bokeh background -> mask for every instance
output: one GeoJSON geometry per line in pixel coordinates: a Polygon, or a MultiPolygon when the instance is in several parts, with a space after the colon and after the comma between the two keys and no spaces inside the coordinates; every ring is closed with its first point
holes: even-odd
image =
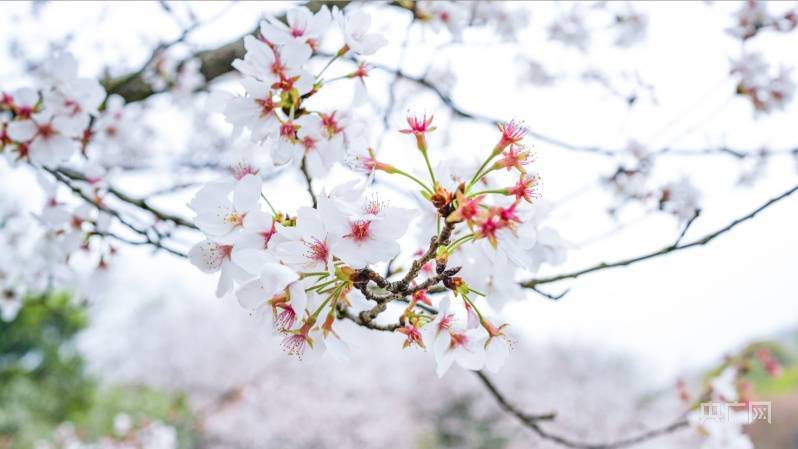
{"type": "MultiPolygon", "coordinates": [[[[214,281],[181,259],[144,248],[122,247],[107,273],[83,285],[29,299],[13,321],[0,321],[0,448],[59,447],[57,441],[108,441],[140,428],[130,447],[277,448],[465,448],[551,447],[504,415],[473,377],[458,369],[438,380],[428,353],[401,349],[399,336],[374,335],[358,344],[352,361],[301,363],[286,356],[270,341],[269,330],[230,300],[213,298],[214,281]]],[[[366,5],[389,42],[372,60],[440,85],[463,110],[501,119],[522,118],[532,129],[573,144],[618,150],[618,159],[574,150],[532,136],[546,199],[555,206],[550,223],[569,241],[569,258],[563,266],[542,268],[544,276],[649,252],[674,242],[684,223],[643,204],[627,204],[610,214],[618,199],[603,181],[616,170],[623,151],[634,142],[648,149],[675,148],[683,153],[658,159],[652,183],[688,177],[700,190],[701,217],[689,228],[687,238],[698,237],[723,226],[797,183],[797,104],[763,115],[736,91],[738,81],[729,70],[744,51],[761,51],[775,67],[798,66],[798,33],[763,33],[743,43],[728,33],[743,2],[664,2],[532,3],[514,2],[500,5],[522,21],[467,29],[458,41],[449,32],[419,23],[409,28],[409,13],[377,3],[366,5]],[[632,11],[645,18],[645,32],[634,45],[617,45],[616,16],[632,11]],[[586,41],[571,45],[551,38],[551,26],[571,14],[583,16],[586,41]],[[724,153],[688,154],[723,147],[754,153],[766,148],[780,153],[766,158],[736,158],[724,153]],[[504,39],[498,31],[513,29],[513,39],[504,39]]],[[[679,379],[695,392],[724,357],[754,347],[768,347],[784,366],[781,378],[754,371],[750,382],[757,398],[774,402],[773,424],[750,429],[757,448],[798,448],[798,301],[795,278],[798,261],[798,198],[788,198],[708,245],[546,287],[569,293],[555,302],[530,293],[502,311],[517,340],[508,365],[495,380],[525,410],[558,412],[557,430],[590,440],[604,440],[663,424],[684,410],[676,386],[679,379]]],[[[59,48],[76,54],[82,74],[109,78],[138,70],[159,44],[176,39],[191,22],[202,24],[168,52],[175,59],[224,44],[253,29],[266,14],[279,14],[293,3],[221,2],[6,2],[0,11],[0,89],[29,85],[34,68],[59,48]]],[[[203,107],[208,90],[236,90],[233,74],[202,87],[198,93],[159,94],[145,101],[136,145],[120,149],[118,185],[139,196],[170,188],[154,201],[184,216],[196,182],[217,177],[211,166],[258,152],[250,143],[229,139],[229,129],[203,107]]],[[[376,117],[375,130],[387,159],[402,161],[409,145],[398,132],[407,109],[432,111],[440,125],[430,146],[467,159],[489,145],[495,137],[491,125],[452,117],[439,97],[411,82],[393,83],[391,74],[375,71],[367,84],[372,100],[363,111],[376,117]]],[[[31,172],[0,161],[0,201],[34,211],[45,201],[31,172]]],[[[306,202],[302,178],[278,175],[272,188],[279,190],[278,208],[306,202]]],[[[701,447],[696,435],[681,433],[640,446],[651,448],[701,447]]],[[[796,8],[794,1],[766,4],[774,15],[796,8]]],[[[344,90],[337,101],[349,101],[352,92],[344,90]]]]}

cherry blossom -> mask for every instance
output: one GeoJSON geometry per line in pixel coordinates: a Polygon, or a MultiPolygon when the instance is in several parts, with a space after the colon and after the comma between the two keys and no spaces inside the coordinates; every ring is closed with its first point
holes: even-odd
{"type": "Polygon", "coordinates": [[[238,59],[233,62],[233,66],[243,74],[269,85],[278,85],[294,87],[298,90],[300,94],[305,94],[311,90],[313,82],[312,76],[301,68],[309,59],[312,52],[310,48],[303,44],[292,42],[286,44],[278,50],[252,36],[247,36],[244,40],[246,52],[243,60],[238,59]]]}
{"type": "Polygon", "coordinates": [[[682,221],[686,221],[692,218],[700,209],[699,198],[699,192],[695,186],[686,178],[682,178],[681,180],[669,183],[661,188],[658,200],[660,209],[674,215],[682,221]]]}
{"type": "Polygon", "coordinates": [[[201,230],[211,236],[223,237],[231,232],[242,228],[249,212],[255,209],[258,205],[261,193],[261,179],[254,175],[247,175],[233,185],[226,183],[219,183],[209,184],[200,191],[191,202],[189,206],[197,213],[196,223],[201,230]],[[229,198],[232,186],[232,200],[229,198]]]}
{"type": "Polygon", "coordinates": [[[315,14],[305,7],[290,8],[286,13],[286,20],[287,24],[271,16],[267,17],[267,22],[262,22],[260,26],[260,33],[269,41],[278,45],[284,45],[296,41],[307,45],[310,49],[315,50],[319,44],[321,38],[333,19],[330,11],[326,6],[322,6],[315,14]]]}
{"type": "Polygon", "coordinates": [[[285,241],[276,246],[276,253],[281,260],[298,271],[307,272],[334,271],[333,252],[339,240],[339,236],[330,230],[332,216],[337,213],[331,208],[335,207],[326,201],[321,201],[318,210],[306,207],[298,209],[296,226],[290,227],[278,226],[278,233],[285,241]]]}
{"type": "Polygon", "coordinates": [[[291,269],[278,263],[267,263],[263,265],[259,277],[241,286],[236,293],[240,305],[246,309],[272,315],[277,330],[290,329],[293,325],[295,320],[303,315],[307,301],[307,297],[304,292],[304,286],[300,283],[295,283],[299,279],[299,275],[291,269]],[[291,288],[289,293],[288,287],[294,282],[297,288],[291,288]]]}
{"type": "Polygon", "coordinates": [[[469,18],[467,9],[454,2],[448,1],[419,1],[416,6],[416,13],[419,19],[430,26],[436,33],[445,27],[455,40],[460,40],[469,18]]]}
{"type": "Polygon", "coordinates": [[[414,217],[413,210],[390,206],[380,200],[377,195],[363,197],[361,208],[350,211],[338,204],[332,206],[329,226],[340,240],[336,248],[336,255],[349,265],[355,267],[360,268],[374,263],[387,261],[398,253],[400,248],[397,242],[407,231],[408,227],[414,217]]]}
{"type": "Polygon", "coordinates": [[[436,340],[436,344],[433,349],[437,363],[436,373],[440,378],[444,375],[455,362],[462,367],[469,370],[479,370],[483,368],[485,364],[484,341],[486,337],[484,329],[478,328],[470,329],[451,329],[444,337],[436,340]]]}
{"type": "Polygon", "coordinates": [[[371,17],[363,11],[357,10],[345,13],[337,7],[333,7],[332,15],[339,27],[343,35],[347,49],[357,54],[367,56],[372,54],[388,43],[382,35],[368,32],[371,24],[371,17]]]}
{"type": "Polygon", "coordinates": [[[26,159],[36,164],[48,167],[53,167],[68,160],[78,149],[78,142],[72,137],[80,132],[80,124],[69,118],[62,116],[55,116],[51,111],[44,111],[32,115],[29,119],[11,122],[7,126],[8,137],[19,144],[17,151],[19,159],[26,159]]]}
{"type": "Polygon", "coordinates": [[[574,7],[572,10],[561,15],[548,27],[549,38],[554,41],[558,41],[565,45],[575,47],[582,51],[586,51],[590,40],[590,35],[584,20],[583,12],[578,8],[574,7]]]}
{"type": "Polygon", "coordinates": [[[246,92],[246,96],[227,96],[222,93],[222,98],[216,98],[219,110],[224,114],[228,122],[234,125],[234,135],[239,134],[242,129],[249,129],[252,142],[260,142],[272,136],[279,131],[280,124],[277,114],[279,102],[275,100],[276,95],[272,88],[270,83],[246,77],[240,80],[246,92]]]}
{"type": "Polygon", "coordinates": [[[234,282],[241,282],[249,279],[252,275],[232,261],[231,257],[233,249],[233,245],[211,240],[203,240],[192,247],[188,254],[188,257],[191,263],[205,273],[213,273],[220,272],[220,276],[218,282],[216,292],[216,296],[221,297],[230,292],[234,287],[234,282]]]}

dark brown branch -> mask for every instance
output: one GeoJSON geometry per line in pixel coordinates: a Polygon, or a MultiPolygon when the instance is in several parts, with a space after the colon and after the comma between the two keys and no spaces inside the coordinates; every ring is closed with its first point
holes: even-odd
{"type": "MultiPolygon", "coordinates": [[[[244,57],[243,36],[235,40],[219,47],[198,52],[191,57],[200,60],[200,71],[207,83],[232,71],[232,61],[244,57]]],[[[158,93],[144,81],[143,74],[152,59],[134,73],[103,81],[104,85],[109,94],[113,93],[118,94],[128,102],[140,101],[158,93]]],[[[432,92],[458,117],[490,124],[499,123],[498,119],[465,110],[455,103],[451,97],[425,78],[409,75],[401,70],[380,64],[369,64],[378,69],[394,75],[394,80],[403,79],[419,84],[432,92]]],[[[535,139],[572,151],[595,154],[607,157],[612,157],[619,153],[620,149],[608,149],[590,145],[578,145],[566,142],[530,129],[527,134],[535,139]]],[[[761,155],[760,151],[750,151],[736,150],[725,147],[696,150],[678,150],[667,147],[653,153],[657,155],[671,155],[688,156],[722,154],[741,159],[761,155]]],[[[314,12],[322,6],[335,4],[342,8],[348,1],[326,1],[312,0],[305,5],[314,12]]],[[[784,154],[798,154],[798,148],[781,151],[768,151],[769,155],[784,154]]],[[[318,56],[330,57],[333,55],[319,54],[318,56]]],[[[399,2],[394,4],[403,7],[399,2]]]]}
{"type": "MultiPolygon", "coordinates": [[[[502,410],[514,417],[525,427],[544,439],[574,449],[618,449],[631,446],[678,431],[688,425],[686,419],[682,418],[664,427],[651,430],[629,438],[618,440],[614,442],[594,444],[575,441],[551,432],[541,427],[541,422],[556,420],[556,413],[536,414],[530,414],[523,411],[514,405],[482,371],[473,371],[487,391],[494,399],[502,410]]],[[[374,330],[392,332],[402,326],[399,324],[381,325],[370,322],[365,322],[347,309],[341,309],[338,316],[350,320],[359,325],[374,330]]]]}
{"type": "Polygon", "coordinates": [[[315,210],[318,204],[316,195],[313,190],[312,185],[312,178],[309,174],[306,161],[307,161],[307,157],[303,157],[300,166],[300,170],[304,178],[307,185],[307,190],[311,198],[312,202],[312,206],[315,210]]]}
{"type": "MultiPolygon", "coordinates": [[[[198,52],[182,61],[181,65],[190,59],[198,59],[200,63],[200,71],[207,83],[232,71],[232,63],[235,59],[243,58],[245,50],[243,43],[244,36],[219,47],[198,52]]],[[[103,84],[109,94],[117,94],[121,96],[128,102],[134,102],[144,100],[151,96],[161,93],[153,89],[144,79],[143,74],[157,55],[154,51],[152,57],[138,70],[130,74],[110,79],[104,80],[103,84]]],[[[315,12],[325,5],[331,6],[336,4],[340,9],[347,5],[349,1],[335,1],[311,0],[305,4],[311,11],[315,12]]],[[[254,34],[254,30],[246,35],[254,34]]]]}
{"type": "Polygon", "coordinates": [[[391,284],[390,290],[395,293],[405,292],[408,288],[411,282],[416,278],[423,267],[436,256],[439,247],[449,245],[449,240],[456,223],[446,222],[438,235],[431,238],[427,251],[420,257],[412,262],[411,267],[402,279],[391,284]]]}
{"type": "Polygon", "coordinates": [[[557,415],[553,413],[538,415],[530,415],[517,408],[508,400],[482,371],[474,371],[475,374],[504,411],[517,419],[522,425],[535,433],[542,438],[574,449],[617,449],[631,446],[672,433],[688,425],[687,421],[682,418],[665,427],[651,430],[636,436],[609,443],[594,444],[575,441],[550,432],[542,428],[540,424],[541,421],[553,421],[557,415]]]}
{"type": "Polygon", "coordinates": [[[601,443],[597,444],[580,442],[559,435],[548,431],[542,428],[539,423],[533,422],[525,426],[542,438],[573,449],[618,449],[628,447],[670,434],[688,426],[687,419],[681,418],[673,423],[661,428],[651,430],[630,438],[608,443],[601,443]]]}
{"type": "Polygon", "coordinates": [[[724,227],[688,243],[681,244],[679,240],[674,244],[665,247],[659,250],[640,256],[609,263],[601,263],[588,268],[569,273],[544,278],[534,279],[521,283],[521,286],[528,288],[533,288],[539,285],[568,279],[577,278],[583,275],[602,270],[630,265],[674,252],[705,245],[720,236],[730,231],[738,225],[753,218],[758,214],[772,205],[790,196],[798,190],[798,184],[796,186],[777,196],[769,200],[751,212],[733,221],[724,227]]]}
{"type": "Polygon", "coordinates": [[[187,254],[181,251],[170,248],[165,246],[159,242],[151,239],[142,241],[132,240],[113,233],[107,232],[92,231],[88,235],[94,235],[113,239],[123,243],[135,246],[152,246],[157,250],[163,250],[178,257],[187,258],[187,254]]]}
{"type": "Polygon", "coordinates": [[[700,209],[696,209],[693,216],[687,221],[679,235],[673,245],[674,246],[678,246],[693,223],[700,215],[700,209]]]}
{"type": "Polygon", "coordinates": [[[136,245],[150,245],[158,249],[163,250],[180,257],[187,257],[186,253],[167,247],[162,244],[160,237],[154,238],[150,234],[147,229],[141,229],[129,221],[117,211],[107,206],[98,199],[92,198],[84,193],[79,187],[73,184],[71,179],[59,171],[45,168],[46,171],[53,175],[58,182],[64,185],[68,188],[77,196],[97,209],[114,217],[121,224],[133,232],[144,237],[145,241],[141,242],[125,239],[114,234],[94,232],[88,233],[91,235],[102,235],[107,237],[111,237],[124,242],[136,245]]]}
{"type": "Polygon", "coordinates": [[[570,289],[567,289],[558,294],[551,294],[541,290],[536,287],[531,287],[532,290],[538,294],[548,299],[556,301],[562,299],[568,292],[569,294],[570,289]]]}
{"type": "Polygon", "coordinates": [[[514,416],[523,423],[528,424],[544,420],[554,420],[556,417],[556,413],[552,413],[536,415],[529,414],[520,410],[507,399],[498,389],[484,372],[480,371],[474,371],[475,374],[488,391],[495,399],[500,407],[506,412],[514,416]]]}
{"type": "MultiPolygon", "coordinates": [[[[157,218],[162,221],[170,221],[176,225],[196,230],[198,228],[190,221],[181,217],[162,211],[148,204],[146,200],[133,197],[109,185],[107,189],[109,193],[121,201],[129,204],[137,208],[148,212],[157,218]]],[[[55,172],[72,180],[86,182],[90,181],[84,175],[74,170],[63,168],[58,168],[55,172]]]]}

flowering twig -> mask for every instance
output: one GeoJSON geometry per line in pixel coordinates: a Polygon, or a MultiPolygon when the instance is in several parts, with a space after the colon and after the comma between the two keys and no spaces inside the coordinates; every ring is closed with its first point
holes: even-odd
{"type": "MultiPolygon", "coordinates": [[[[193,223],[181,217],[165,212],[150,205],[145,199],[133,197],[112,186],[108,186],[107,191],[121,201],[148,212],[157,218],[162,221],[169,221],[178,226],[184,227],[196,230],[198,228],[193,223]]],[[[84,175],[74,170],[62,167],[51,172],[57,173],[69,179],[77,181],[88,182],[88,178],[84,175]]]]}
{"type": "Polygon", "coordinates": [[[563,280],[576,278],[586,274],[607,269],[625,266],[657,257],[677,251],[705,245],[716,238],[728,232],[738,225],[753,218],[758,214],[772,205],[790,196],[798,190],[798,184],[796,186],[769,200],[749,213],[741,217],[736,219],[724,227],[688,243],[681,244],[679,240],[675,243],[656,251],[639,256],[610,263],[601,263],[588,268],[564,274],[543,278],[534,279],[521,283],[521,286],[528,288],[533,288],[539,285],[563,280]]]}

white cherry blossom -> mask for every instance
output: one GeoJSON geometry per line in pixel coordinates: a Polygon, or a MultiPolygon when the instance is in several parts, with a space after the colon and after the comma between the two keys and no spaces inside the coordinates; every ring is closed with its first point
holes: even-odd
{"type": "Polygon", "coordinates": [[[335,251],[335,255],[354,268],[361,268],[371,264],[387,261],[398,253],[400,248],[397,241],[407,232],[409,224],[416,215],[413,210],[389,206],[376,195],[364,197],[362,204],[359,209],[348,211],[338,203],[331,209],[329,227],[340,239],[335,251]]]}
{"type": "Polygon", "coordinates": [[[218,282],[216,292],[216,297],[222,297],[232,290],[235,282],[240,282],[245,281],[251,278],[251,274],[247,272],[241,267],[233,262],[231,258],[233,245],[207,239],[195,244],[188,254],[189,261],[203,272],[208,273],[213,273],[220,272],[220,276],[218,282]]]}
{"type": "Polygon", "coordinates": [[[250,211],[256,210],[260,198],[262,183],[259,177],[255,175],[247,175],[234,184],[219,182],[209,184],[199,191],[189,205],[197,214],[195,222],[202,231],[211,236],[222,237],[243,226],[247,216],[250,211]],[[232,189],[232,199],[229,198],[232,189]]]}
{"type": "Polygon", "coordinates": [[[62,116],[54,116],[50,111],[43,111],[35,114],[29,119],[8,123],[7,134],[11,139],[24,145],[24,149],[19,149],[20,157],[29,159],[33,163],[47,167],[54,167],[68,160],[78,149],[78,142],[73,137],[80,132],[80,125],[73,120],[62,116]]]}
{"type": "Polygon", "coordinates": [[[332,20],[331,12],[326,6],[322,6],[315,14],[305,7],[297,7],[289,9],[286,13],[286,20],[287,24],[272,16],[267,17],[267,22],[262,22],[260,26],[260,32],[267,40],[279,45],[284,45],[291,42],[296,42],[307,45],[310,49],[315,50],[319,44],[321,38],[329,26],[332,20]]]}
{"type": "Polygon", "coordinates": [[[321,200],[318,210],[306,207],[298,209],[296,226],[292,227],[278,226],[278,233],[285,241],[276,246],[276,255],[286,264],[301,272],[330,272],[334,271],[333,258],[333,252],[338,241],[337,236],[328,230],[329,216],[334,213],[328,201],[321,200]]]}
{"type": "Polygon", "coordinates": [[[347,47],[354,53],[367,56],[372,54],[388,43],[382,35],[368,32],[371,25],[371,16],[363,11],[357,10],[346,13],[334,6],[332,14],[342,33],[347,47]]]}

